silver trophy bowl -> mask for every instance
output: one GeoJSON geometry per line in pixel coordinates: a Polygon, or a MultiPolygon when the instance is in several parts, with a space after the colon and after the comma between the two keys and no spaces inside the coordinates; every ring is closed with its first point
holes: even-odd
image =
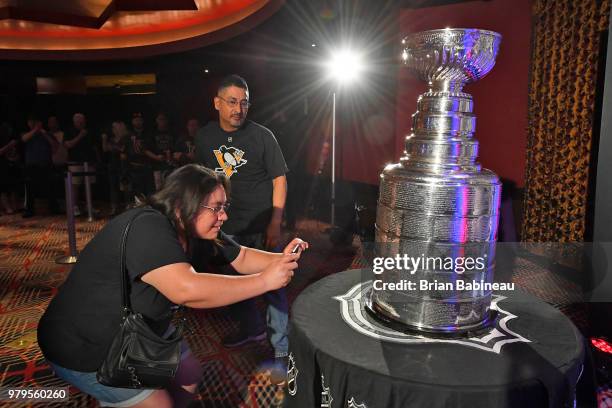
{"type": "Polygon", "coordinates": [[[501,40],[501,35],[495,32],[475,29],[452,29],[448,28],[422,32],[407,36],[402,42],[404,49],[402,56],[405,65],[421,79],[425,81],[434,89],[441,91],[450,89],[460,91],[464,84],[474,82],[486,76],[493,69],[501,40]],[[454,85],[448,89],[447,84],[454,85]]]}
{"type": "Polygon", "coordinates": [[[424,334],[446,334],[459,335],[487,327],[491,322],[491,291],[481,289],[455,290],[457,281],[487,283],[493,280],[501,187],[499,179],[493,172],[482,168],[477,161],[478,142],[473,136],[476,126],[472,96],[462,91],[464,85],[482,78],[493,68],[501,39],[499,34],[489,31],[473,29],[442,29],[411,34],[402,41],[405,47],[402,57],[406,66],[428,84],[429,90],[419,96],[411,133],[406,139],[404,155],[398,164],[388,165],[382,173],[377,211],[375,256],[389,258],[406,255],[415,258],[478,258],[484,260],[481,268],[458,273],[435,262],[425,263],[410,273],[403,269],[386,270],[375,277],[384,283],[396,285],[407,280],[415,282],[417,290],[372,290],[366,306],[376,315],[384,320],[424,334]],[[435,284],[425,289],[418,288],[422,281],[435,284]],[[437,283],[448,284],[442,289],[437,283]]]}

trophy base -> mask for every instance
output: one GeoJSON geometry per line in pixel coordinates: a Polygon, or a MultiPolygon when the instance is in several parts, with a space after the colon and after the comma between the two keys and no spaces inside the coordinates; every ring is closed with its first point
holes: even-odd
{"type": "Polygon", "coordinates": [[[477,324],[459,327],[445,327],[435,328],[413,325],[390,318],[384,310],[371,301],[371,297],[367,294],[364,308],[369,315],[378,322],[391,329],[396,331],[415,336],[445,339],[456,338],[479,337],[487,333],[496,325],[498,318],[498,311],[489,309],[488,316],[477,324]]]}

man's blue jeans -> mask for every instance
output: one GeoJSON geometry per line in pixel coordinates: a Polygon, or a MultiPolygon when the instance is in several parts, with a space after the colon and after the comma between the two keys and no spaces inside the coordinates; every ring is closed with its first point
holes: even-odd
{"type": "MultiPolygon", "coordinates": [[[[288,355],[288,302],[285,287],[277,290],[265,293],[263,296],[267,304],[266,315],[266,323],[270,341],[275,353],[275,357],[283,357],[288,355]]],[[[231,306],[232,313],[238,321],[241,332],[247,335],[252,335],[260,333],[264,327],[260,314],[257,312],[255,299],[253,298],[235,304],[231,306]]],[[[259,249],[264,249],[264,233],[229,236],[243,246],[259,249]]],[[[278,248],[273,252],[282,252],[278,248]]]]}

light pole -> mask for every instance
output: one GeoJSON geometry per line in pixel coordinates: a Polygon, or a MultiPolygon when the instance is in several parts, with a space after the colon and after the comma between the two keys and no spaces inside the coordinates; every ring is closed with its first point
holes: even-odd
{"type": "Polygon", "coordinates": [[[331,221],[330,223],[332,230],[335,226],[335,167],[336,169],[335,163],[336,151],[335,153],[336,143],[336,92],[334,91],[332,95],[332,157],[331,180],[331,221]]]}
{"type": "Polygon", "coordinates": [[[336,154],[336,92],[340,87],[349,83],[357,78],[363,69],[362,59],[360,55],[348,49],[344,49],[333,52],[329,61],[326,65],[327,72],[327,76],[335,82],[332,94],[332,157],[331,180],[331,231],[335,226],[335,200],[336,196],[335,192],[336,154]]]}

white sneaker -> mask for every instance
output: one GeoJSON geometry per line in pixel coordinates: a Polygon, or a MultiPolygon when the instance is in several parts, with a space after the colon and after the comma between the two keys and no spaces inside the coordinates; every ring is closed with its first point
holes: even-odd
{"type": "Polygon", "coordinates": [[[79,207],[75,205],[73,209],[74,213],[74,216],[80,216],[81,214],[79,207]]]}

